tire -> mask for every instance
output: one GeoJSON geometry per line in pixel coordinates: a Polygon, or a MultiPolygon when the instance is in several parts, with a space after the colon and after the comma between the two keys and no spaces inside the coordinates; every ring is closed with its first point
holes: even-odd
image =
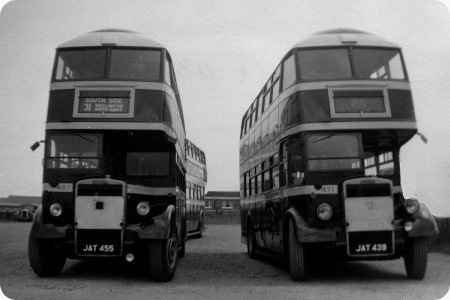
{"type": "Polygon", "coordinates": [[[255,259],[257,258],[256,251],[256,240],[255,233],[252,222],[250,220],[247,225],[247,237],[246,235],[247,243],[247,253],[251,259],[255,259]]]}
{"type": "Polygon", "coordinates": [[[28,250],[29,262],[32,269],[38,276],[43,277],[47,277],[56,276],[60,274],[65,264],[66,258],[64,254],[57,249],[53,248],[51,244],[46,240],[29,237],[28,250]]]}
{"type": "Polygon", "coordinates": [[[413,279],[417,279],[419,280],[424,278],[426,272],[427,264],[427,251],[428,249],[427,238],[415,238],[410,241],[410,247],[406,251],[404,258],[405,267],[408,278],[413,279]]]}
{"type": "Polygon", "coordinates": [[[289,221],[289,266],[290,276],[293,281],[302,281],[306,280],[305,252],[303,243],[297,241],[295,230],[295,224],[292,218],[289,221]]]}
{"type": "Polygon", "coordinates": [[[203,236],[203,235],[205,228],[204,217],[203,215],[200,219],[198,227],[198,232],[194,235],[191,237],[198,238],[202,238],[203,236]]]}
{"type": "Polygon", "coordinates": [[[183,226],[182,235],[180,239],[180,249],[178,253],[178,257],[181,258],[185,256],[186,241],[187,237],[186,230],[186,225],[183,226]]]}
{"type": "Polygon", "coordinates": [[[161,282],[166,282],[172,280],[175,273],[178,262],[179,255],[178,254],[178,240],[176,228],[173,228],[168,239],[164,240],[153,240],[149,242],[148,261],[148,269],[150,276],[154,281],[161,282]]]}

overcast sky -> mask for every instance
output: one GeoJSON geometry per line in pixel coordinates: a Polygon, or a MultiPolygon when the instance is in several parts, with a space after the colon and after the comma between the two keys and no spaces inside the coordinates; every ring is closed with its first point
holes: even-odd
{"type": "Polygon", "coordinates": [[[42,187],[42,169],[43,147],[31,153],[29,146],[44,137],[49,84],[55,48],[61,43],[88,32],[104,28],[119,28],[137,31],[166,46],[174,61],[185,116],[187,137],[206,152],[209,178],[207,190],[239,190],[238,158],[240,119],[282,57],[295,43],[320,30],[339,27],[355,28],[377,34],[402,46],[412,87],[419,130],[429,139],[426,145],[416,136],[402,149],[401,156],[403,190],[406,197],[416,197],[430,208],[433,214],[450,217],[450,83],[450,15],[446,3],[432,0],[342,1],[279,1],[267,0],[188,1],[52,0],[17,0],[12,2],[0,1],[3,6],[0,16],[0,143],[0,197],[11,195],[40,195],[42,187]]]}

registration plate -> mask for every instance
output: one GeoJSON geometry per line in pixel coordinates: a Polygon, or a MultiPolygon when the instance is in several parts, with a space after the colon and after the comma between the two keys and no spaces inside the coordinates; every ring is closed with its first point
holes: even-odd
{"type": "Polygon", "coordinates": [[[381,256],[390,255],[394,253],[393,239],[393,231],[365,231],[363,232],[348,232],[348,241],[347,246],[349,256],[381,256]]]}
{"type": "Polygon", "coordinates": [[[78,253],[83,254],[103,254],[108,255],[115,254],[119,254],[117,250],[118,248],[116,245],[112,244],[107,244],[83,243],[79,243],[79,249],[78,253]]]}
{"type": "Polygon", "coordinates": [[[76,249],[78,255],[97,255],[114,256],[121,255],[121,231],[115,230],[78,230],[77,234],[77,238],[76,249]]]}

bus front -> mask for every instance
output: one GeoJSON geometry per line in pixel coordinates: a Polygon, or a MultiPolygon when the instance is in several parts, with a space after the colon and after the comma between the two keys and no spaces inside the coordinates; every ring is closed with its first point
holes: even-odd
{"type": "Polygon", "coordinates": [[[373,259],[391,259],[403,256],[408,276],[414,278],[423,278],[426,268],[426,237],[436,233],[435,223],[427,208],[415,199],[404,199],[401,186],[400,165],[400,148],[417,133],[411,92],[400,49],[393,47],[360,45],[355,41],[340,46],[326,47],[300,47],[295,50],[297,57],[297,73],[300,78],[301,88],[285,102],[284,108],[280,109],[282,137],[281,141],[280,160],[287,163],[280,170],[280,184],[292,187],[289,201],[304,222],[297,222],[297,239],[310,248],[310,253],[318,253],[311,249],[332,249],[328,254],[334,257],[358,260],[373,259]]]}
{"type": "Polygon", "coordinates": [[[58,48],[55,62],[48,107],[45,143],[42,206],[36,216],[30,236],[29,251],[31,267],[40,276],[56,275],[61,271],[66,258],[120,257],[132,262],[137,255],[143,257],[152,278],[159,281],[166,281],[172,279],[177,263],[179,250],[184,252],[183,237],[184,189],[184,125],[169,54],[161,46],[135,33],[110,31],[112,32],[94,32],[68,42],[58,48]]]}

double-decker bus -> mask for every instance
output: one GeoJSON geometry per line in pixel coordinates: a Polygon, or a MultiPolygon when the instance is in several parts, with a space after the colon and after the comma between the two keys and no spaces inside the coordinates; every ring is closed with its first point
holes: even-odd
{"type": "Polygon", "coordinates": [[[262,251],[280,257],[288,264],[291,278],[296,281],[306,280],[308,263],[312,260],[327,258],[351,260],[388,260],[403,257],[408,277],[420,279],[425,276],[427,261],[427,237],[437,233],[436,223],[427,208],[415,199],[405,199],[402,193],[400,173],[400,148],[417,133],[417,129],[410,86],[401,50],[398,46],[373,34],[350,29],[333,29],[315,34],[293,46],[282,59],[242,118],[240,141],[241,241],[247,244],[248,255],[253,258],[262,251]]]}
{"type": "Polygon", "coordinates": [[[186,140],[186,155],[187,159],[186,172],[186,227],[188,236],[201,238],[205,228],[205,221],[204,212],[205,202],[204,198],[205,194],[205,188],[207,180],[206,158],[204,152],[189,140],[186,140]]]}
{"type": "MultiPolygon", "coordinates": [[[[30,234],[28,247],[30,264],[35,273],[40,276],[54,276],[60,273],[67,258],[81,259],[96,258],[123,258],[130,262],[138,260],[146,269],[150,277],[157,281],[168,281],[173,278],[179,258],[184,254],[186,237],[185,194],[186,159],[185,152],[185,127],[183,113],[171,58],[164,46],[138,33],[114,29],[91,32],[62,44],[57,49],[51,82],[45,136],[42,206],[37,210],[30,234]]],[[[32,146],[32,151],[37,147],[38,143],[32,146]]]]}

